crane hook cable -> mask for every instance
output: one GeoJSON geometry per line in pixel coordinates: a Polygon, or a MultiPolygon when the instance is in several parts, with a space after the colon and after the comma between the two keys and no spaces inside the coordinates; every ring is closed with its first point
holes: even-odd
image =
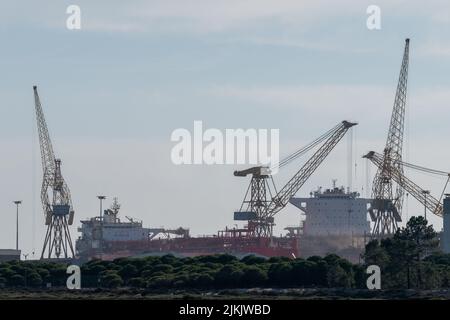
{"type": "Polygon", "coordinates": [[[281,168],[285,166],[304,154],[332,135],[340,126],[341,128],[341,124],[339,124],[328,131],[307,145],[299,149],[291,154],[287,156],[283,159],[277,164],[273,165],[271,168],[272,170],[276,168],[281,168]]]}
{"type": "Polygon", "coordinates": [[[399,160],[394,160],[393,162],[399,163],[409,168],[413,169],[427,173],[444,176],[450,176],[450,173],[448,172],[433,169],[424,167],[406,162],[399,160]]]}

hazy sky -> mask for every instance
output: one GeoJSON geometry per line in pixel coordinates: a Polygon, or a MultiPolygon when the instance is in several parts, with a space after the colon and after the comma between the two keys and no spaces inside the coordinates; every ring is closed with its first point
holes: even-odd
{"type": "MultiPolygon", "coordinates": [[[[360,122],[353,132],[356,172],[352,185],[365,196],[366,162],[359,157],[369,150],[381,151],[385,142],[398,77],[405,38],[410,37],[410,70],[406,128],[405,157],[407,161],[442,170],[450,170],[448,145],[450,86],[450,3],[443,1],[376,1],[278,1],[272,0],[132,1],[2,1],[0,5],[0,98],[0,215],[0,248],[13,248],[15,244],[15,210],[12,200],[23,200],[20,216],[20,246],[25,253],[40,252],[45,229],[39,196],[42,173],[35,121],[32,86],[37,84],[56,154],[63,160],[63,173],[71,189],[77,223],[70,229],[75,240],[80,220],[98,214],[98,193],[107,195],[106,207],[116,195],[122,204],[122,215],[142,219],[148,227],[189,227],[192,234],[212,234],[228,225],[233,227],[233,211],[239,207],[247,187],[248,179],[233,177],[234,166],[175,166],[170,162],[171,132],[178,128],[193,129],[193,120],[202,120],[206,128],[245,128],[280,129],[281,155],[285,155],[312,140],[344,119],[360,122]],[[371,3],[381,7],[381,30],[368,31],[366,9],[371,3]],[[81,30],[68,30],[66,9],[72,3],[81,7],[81,30]]],[[[319,186],[328,187],[336,177],[339,185],[347,183],[347,138],[344,138],[326,161],[297,194],[304,197],[319,186]]],[[[410,177],[439,197],[446,180],[411,172],[410,177]]],[[[276,216],[278,234],[284,226],[298,224],[300,213],[290,205],[276,216]]],[[[301,161],[274,177],[279,189],[300,166],[301,161]]],[[[423,207],[410,198],[405,205],[407,215],[422,214],[423,207]]],[[[441,218],[432,217],[431,221],[439,230],[442,225],[441,218]]]]}

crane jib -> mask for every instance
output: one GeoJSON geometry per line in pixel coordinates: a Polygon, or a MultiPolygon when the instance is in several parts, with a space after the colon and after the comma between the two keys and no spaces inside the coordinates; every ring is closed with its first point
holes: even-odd
{"type": "Polygon", "coordinates": [[[290,198],[292,198],[299,190],[312,174],[314,172],[342,138],[350,128],[358,124],[346,121],[342,121],[339,125],[334,128],[329,136],[321,146],[313,155],[302,167],[286,184],[272,200],[267,209],[266,216],[272,217],[288,204],[290,198]]]}

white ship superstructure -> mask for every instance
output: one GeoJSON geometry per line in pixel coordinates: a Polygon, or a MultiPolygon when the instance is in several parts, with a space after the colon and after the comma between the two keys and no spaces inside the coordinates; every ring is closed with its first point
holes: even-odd
{"type": "Polygon", "coordinates": [[[344,188],[335,186],[331,189],[327,189],[324,191],[320,188],[316,191],[311,193],[311,197],[307,198],[292,198],[290,202],[304,212],[305,216],[303,223],[302,233],[306,236],[327,236],[331,235],[338,236],[348,236],[353,237],[358,236],[369,235],[370,231],[370,222],[368,219],[367,207],[371,199],[359,198],[360,194],[356,192],[346,192],[344,188]]]}

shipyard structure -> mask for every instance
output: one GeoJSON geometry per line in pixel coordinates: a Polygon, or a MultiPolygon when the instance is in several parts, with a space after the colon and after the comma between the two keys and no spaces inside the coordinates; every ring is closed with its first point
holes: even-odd
{"type": "MultiPolygon", "coordinates": [[[[330,189],[313,191],[308,198],[298,198],[297,194],[319,168],[340,141],[358,123],[343,120],[308,144],[282,158],[278,163],[264,163],[254,167],[234,171],[234,176],[248,184],[241,206],[233,213],[234,221],[242,226],[232,228],[226,228],[208,236],[192,237],[187,228],[180,227],[172,229],[144,227],[142,222],[128,217],[123,221],[119,216],[119,207],[116,202],[109,210],[100,210],[100,216],[81,221],[80,235],[74,248],[69,230],[75,219],[75,211],[69,186],[62,174],[62,160],[55,155],[37,88],[33,87],[43,174],[42,178],[41,201],[47,230],[40,259],[111,259],[130,256],[165,254],[188,256],[227,253],[239,256],[252,254],[266,257],[283,256],[292,258],[335,253],[352,261],[359,261],[361,252],[367,240],[389,238],[397,231],[402,220],[403,199],[406,192],[424,206],[425,211],[444,218],[444,232],[441,239],[441,246],[446,253],[450,251],[450,225],[448,197],[441,201],[450,178],[450,173],[406,163],[402,159],[409,59],[409,39],[406,39],[398,83],[385,147],[380,154],[372,150],[363,156],[377,168],[372,185],[371,199],[361,199],[359,194],[335,185],[330,189]],[[444,176],[448,179],[441,196],[436,198],[405,175],[403,167],[444,176]],[[298,218],[299,225],[285,227],[286,236],[274,236],[275,217],[290,203],[297,207],[303,216],[298,218]],[[282,185],[275,186],[274,175],[279,170],[284,170],[294,163],[296,170],[282,185]],[[303,157],[303,166],[295,162],[303,157]],[[372,229],[367,219],[370,215],[372,229]]],[[[348,149],[349,153],[348,170],[351,185],[352,149],[350,141],[348,149]]],[[[98,196],[101,201],[106,197],[98,196]]]]}

